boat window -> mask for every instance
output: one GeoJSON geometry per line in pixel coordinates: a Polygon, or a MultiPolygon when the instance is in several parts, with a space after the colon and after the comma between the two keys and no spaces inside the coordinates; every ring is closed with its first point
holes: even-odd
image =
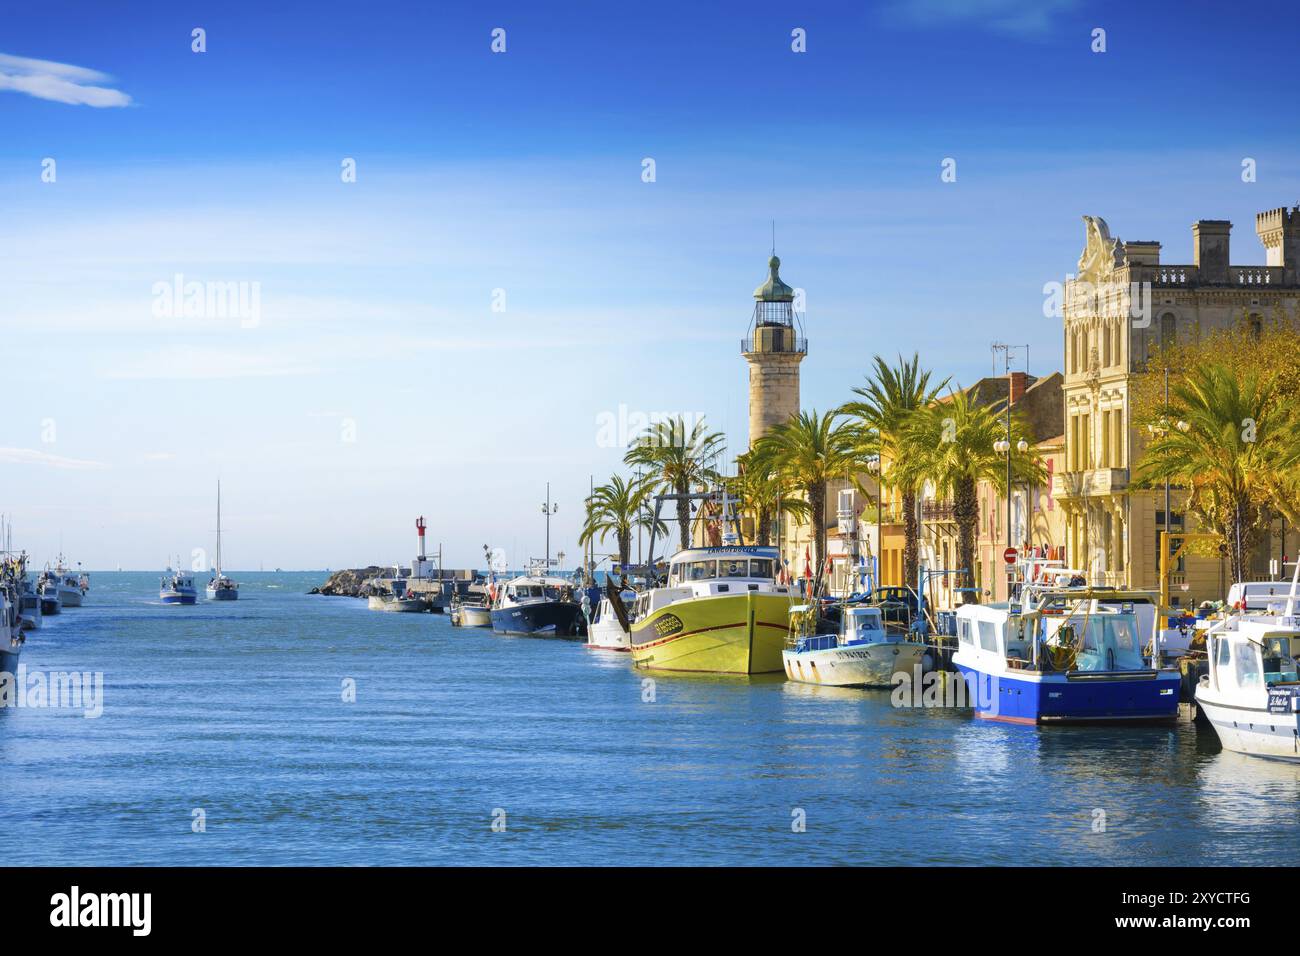
{"type": "Polygon", "coordinates": [[[1265,641],[1266,649],[1263,655],[1263,667],[1265,682],[1269,684],[1280,683],[1295,683],[1299,679],[1297,661],[1291,653],[1291,639],[1285,635],[1281,637],[1267,637],[1265,641]]]}
{"type": "Polygon", "coordinates": [[[728,560],[723,560],[719,562],[720,568],[719,577],[749,577],[748,559],[730,559],[728,560]]]}
{"type": "Polygon", "coordinates": [[[1245,688],[1259,685],[1261,678],[1258,663],[1258,651],[1252,646],[1239,646],[1235,655],[1236,667],[1235,672],[1238,686],[1245,688]]]}
{"type": "Polygon", "coordinates": [[[969,620],[960,617],[957,622],[957,629],[959,642],[964,644],[973,645],[973,641],[971,633],[969,620]]]}
{"type": "Polygon", "coordinates": [[[978,622],[980,645],[983,650],[992,651],[997,651],[997,630],[996,625],[991,622],[982,620],[978,622]]]}
{"type": "Polygon", "coordinates": [[[1217,641],[1218,645],[1217,668],[1226,668],[1230,662],[1230,643],[1226,638],[1220,637],[1217,641]]]}
{"type": "Polygon", "coordinates": [[[751,562],[751,577],[773,579],[773,559],[753,559],[751,562]]]}
{"type": "Polygon", "coordinates": [[[717,576],[716,566],[717,562],[710,560],[691,562],[685,565],[685,576],[684,580],[693,581],[709,580],[717,576]]]}

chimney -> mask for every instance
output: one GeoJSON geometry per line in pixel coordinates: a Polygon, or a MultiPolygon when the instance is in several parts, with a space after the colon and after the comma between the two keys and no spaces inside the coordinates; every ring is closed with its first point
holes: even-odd
{"type": "Polygon", "coordinates": [[[1266,251],[1267,266],[1283,268],[1283,285],[1297,285],[1300,262],[1300,205],[1290,210],[1283,207],[1256,214],[1256,232],[1266,251]]]}
{"type": "Polygon", "coordinates": [[[1009,373],[1009,388],[1010,394],[1009,401],[1011,405],[1016,404],[1023,395],[1027,388],[1027,373],[1023,371],[1013,371],[1009,373]]]}
{"type": "Polygon", "coordinates": [[[1198,270],[1198,281],[1205,284],[1226,284],[1228,281],[1230,220],[1200,220],[1193,224],[1194,254],[1194,263],[1198,270]]]}

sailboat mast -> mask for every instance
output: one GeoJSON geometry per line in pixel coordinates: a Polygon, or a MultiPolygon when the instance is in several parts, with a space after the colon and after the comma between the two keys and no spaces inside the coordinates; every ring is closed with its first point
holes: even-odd
{"type": "Polygon", "coordinates": [[[221,556],[221,502],[220,483],[218,480],[217,517],[217,535],[216,539],[217,543],[216,556],[216,573],[218,580],[221,576],[222,571],[221,556]]]}

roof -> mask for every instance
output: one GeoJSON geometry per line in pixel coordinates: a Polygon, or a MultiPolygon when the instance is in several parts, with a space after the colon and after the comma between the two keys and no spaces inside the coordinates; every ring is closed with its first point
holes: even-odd
{"type": "Polygon", "coordinates": [[[769,261],[770,274],[766,281],[754,290],[754,298],[763,301],[792,302],[794,297],[794,290],[780,279],[779,274],[780,260],[776,255],[772,255],[769,261]]]}

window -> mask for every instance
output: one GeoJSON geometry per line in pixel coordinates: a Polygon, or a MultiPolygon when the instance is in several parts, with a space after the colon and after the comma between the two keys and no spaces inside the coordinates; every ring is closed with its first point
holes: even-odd
{"type": "Polygon", "coordinates": [[[751,562],[751,576],[759,578],[773,578],[773,563],[772,559],[753,559],[751,562]]]}
{"type": "Polygon", "coordinates": [[[712,579],[717,576],[716,565],[716,561],[698,561],[688,563],[685,568],[685,579],[691,581],[696,581],[712,579]]]}
{"type": "Polygon", "coordinates": [[[1160,324],[1160,344],[1162,349],[1169,348],[1176,344],[1176,321],[1175,316],[1171,313],[1166,313],[1161,317],[1160,324]]]}
{"type": "Polygon", "coordinates": [[[1240,646],[1235,656],[1236,666],[1236,678],[1239,686],[1245,688],[1258,685],[1261,680],[1260,668],[1258,663],[1259,655],[1258,650],[1253,646],[1240,646]]]}
{"type": "Polygon", "coordinates": [[[992,622],[980,620],[978,623],[980,642],[980,646],[983,650],[996,652],[997,648],[997,628],[992,622]]]}
{"type": "Polygon", "coordinates": [[[960,643],[974,646],[970,626],[970,621],[965,618],[958,618],[957,624],[958,638],[960,643]]]}
{"type": "Polygon", "coordinates": [[[727,577],[732,578],[749,576],[748,560],[744,559],[721,560],[719,577],[727,577]]]}

